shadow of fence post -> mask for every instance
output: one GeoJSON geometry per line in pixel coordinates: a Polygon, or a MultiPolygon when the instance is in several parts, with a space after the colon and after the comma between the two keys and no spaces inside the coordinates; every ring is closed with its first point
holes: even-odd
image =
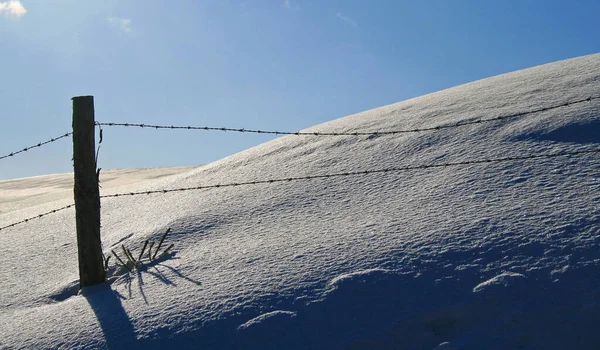
{"type": "Polygon", "coordinates": [[[113,290],[109,284],[103,284],[84,289],[80,292],[86,299],[93,311],[98,321],[104,335],[105,342],[108,349],[117,349],[136,348],[137,340],[134,327],[121,302],[120,297],[117,292],[113,290]]]}

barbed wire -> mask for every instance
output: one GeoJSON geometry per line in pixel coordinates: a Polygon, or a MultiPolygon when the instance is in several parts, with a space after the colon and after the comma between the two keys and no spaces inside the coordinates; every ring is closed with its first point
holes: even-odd
{"type": "MultiPolygon", "coordinates": [[[[600,148],[568,152],[562,152],[547,154],[508,157],[491,159],[473,160],[458,162],[399,167],[339,173],[285,178],[279,179],[261,180],[246,182],[219,184],[170,189],[123,193],[99,196],[102,198],[116,198],[130,196],[158,194],[196,190],[244,186],[249,185],[270,184],[274,183],[287,182],[306,180],[323,179],[335,177],[366,175],[381,173],[398,172],[456,166],[484,164],[536,159],[588,154],[600,153],[600,148]]],[[[74,203],[64,207],[47,212],[0,228],[0,231],[9,228],[73,207],[74,203]]]]}
{"type": "Polygon", "coordinates": [[[219,184],[170,189],[124,193],[99,196],[102,198],[115,198],[129,196],[157,194],[164,194],[174,192],[178,192],[218,188],[235,187],[249,185],[254,185],[317,179],[321,179],[337,177],[365,175],[381,173],[396,172],[457,166],[483,164],[535,159],[544,158],[552,158],[573,155],[578,155],[596,153],[600,153],[600,149],[593,149],[589,150],[583,150],[571,152],[563,152],[548,154],[508,157],[492,159],[474,160],[436,164],[398,167],[370,170],[317,175],[313,175],[298,177],[292,177],[280,179],[261,180],[246,182],[219,184]]]}
{"type": "Polygon", "coordinates": [[[47,144],[60,140],[60,139],[68,137],[72,135],[72,131],[61,136],[54,138],[51,139],[47,141],[38,143],[38,144],[32,146],[26,147],[18,151],[12,152],[4,156],[0,156],[0,160],[6,158],[11,157],[17,154],[28,151],[29,150],[35,148],[40,147],[47,144]]]}
{"type": "Polygon", "coordinates": [[[96,125],[114,127],[114,126],[129,127],[136,127],[152,129],[168,129],[191,130],[214,131],[250,133],[284,135],[313,136],[359,136],[382,135],[388,135],[408,133],[413,133],[453,128],[496,121],[524,116],[543,112],[586,102],[590,102],[593,100],[600,99],[600,96],[595,96],[551,106],[523,112],[507,115],[484,119],[482,118],[470,121],[460,121],[456,123],[431,127],[401,130],[365,132],[306,132],[272,131],[253,129],[217,127],[197,126],[184,126],[143,124],[129,123],[115,123],[111,122],[105,123],[101,122],[96,125]]]}
{"type": "Polygon", "coordinates": [[[71,204],[64,207],[57,209],[32,217],[28,218],[12,224],[6,226],[0,227],[0,231],[9,228],[22,224],[27,223],[32,220],[41,218],[51,214],[53,214],[60,211],[68,209],[75,206],[75,204],[71,204]]]}

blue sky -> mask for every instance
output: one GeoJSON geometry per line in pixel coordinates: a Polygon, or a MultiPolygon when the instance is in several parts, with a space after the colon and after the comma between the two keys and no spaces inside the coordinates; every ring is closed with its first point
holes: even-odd
{"type": "MultiPolygon", "coordinates": [[[[0,0],[0,156],[71,131],[71,96],[95,95],[97,121],[130,122],[287,130],[294,131],[337,118],[491,76],[554,61],[600,52],[599,1],[514,0],[510,1],[453,0],[408,1],[196,0],[11,0],[0,0]]],[[[105,169],[119,168],[197,165],[213,161],[271,139],[260,135],[162,131],[106,128],[98,165],[105,169]]],[[[0,161],[0,179],[5,179],[72,171],[70,138],[0,161]]]]}

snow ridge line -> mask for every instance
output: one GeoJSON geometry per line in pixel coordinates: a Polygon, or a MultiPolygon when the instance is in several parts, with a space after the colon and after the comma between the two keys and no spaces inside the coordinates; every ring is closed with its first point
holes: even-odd
{"type": "Polygon", "coordinates": [[[228,132],[251,133],[281,135],[312,136],[356,136],[387,135],[422,132],[453,128],[476,124],[479,124],[535,114],[551,110],[600,99],[600,96],[596,96],[540,108],[524,112],[484,119],[480,118],[475,120],[431,127],[401,130],[365,132],[302,132],[298,131],[294,132],[286,131],[270,131],[253,129],[217,127],[197,126],[176,126],[128,123],[115,123],[111,122],[105,123],[97,123],[98,126],[107,126],[136,127],[153,129],[190,130],[217,131],[228,132]]]}
{"type": "Polygon", "coordinates": [[[18,151],[12,152],[6,155],[2,156],[0,156],[0,160],[3,159],[14,156],[15,155],[20,153],[25,152],[31,149],[43,146],[44,145],[54,142],[72,135],[72,132],[70,132],[65,134],[58,137],[53,138],[47,141],[41,142],[35,145],[29,146],[22,149],[18,151]]]}
{"type": "MultiPolygon", "coordinates": [[[[365,132],[343,132],[339,133],[331,132],[307,132],[271,131],[252,129],[216,127],[182,126],[175,126],[127,123],[96,123],[98,127],[107,126],[112,126],[135,127],[155,129],[167,129],[215,131],[232,132],[283,135],[312,136],[371,136],[388,135],[408,133],[414,133],[460,127],[470,125],[479,124],[524,116],[543,112],[551,110],[594,100],[600,99],[600,96],[595,96],[551,106],[514,114],[484,119],[480,118],[475,120],[431,127],[401,130],[365,132]]],[[[72,135],[72,131],[65,134],[37,144],[19,150],[0,157],[0,160],[11,157],[18,154],[59,140],[72,135]]]]}
{"type": "MultiPolygon", "coordinates": [[[[546,154],[536,154],[524,156],[518,156],[499,158],[444,163],[379,169],[339,173],[318,175],[312,175],[300,177],[294,177],[279,179],[260,180],[247,182],[207,185],[183,188],[136,192],[123,193],[108,195],[103,195],[99,198],[114,198],[130,196],[157,194],[164,194],[174,192],[182,192],[186,191],[254,185],[306,180],[323,179],[338,177],[366,175],[381,173],[400,172],[415,170],[450,167],[458,166],[497,163],[548,158],[600,153],[600,148],[567,152],[561,152],[546,154]]],[[[74,203],[70,205],[41,214],[0,228],[0,231],[21,224],[29,222],[31,220],[39,218],[73,207],[74,203]]]]}

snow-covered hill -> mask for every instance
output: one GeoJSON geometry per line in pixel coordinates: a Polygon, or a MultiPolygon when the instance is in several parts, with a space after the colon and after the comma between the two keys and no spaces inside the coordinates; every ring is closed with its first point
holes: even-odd
{"type": "MultiPolygon", "coordinates": [[[[2,191],[0,194],[0,214],[5,214],[14,211],[66,198],[73,199],[73,173],[68,174],[46,175],[10,180],[0,180],[0,188],[2,191]]],[[[172,167],[166,168],[124,169],[101,171],[102,178],[101,185],[102,189],[118,189],[122,186],[126,186],[150,180],[153,180],[192,170],[195,167],[172,167]]]]}
{"type": "MultiPolygon", "coordinates": [[[[106,254],[124,244],[138,252],[145,239],[157,239],[167,227],[173,230],[166,240],[175,244],[174,255],[150,265],[141,272],[116,276],[106,285],[89,288],[78,294],[74,211],[70,209],[0,232],[0,348],[137,348],[332,349],[598,349],[600,316],[600,153],[436,168],[108,199],[102,201],[102,236],[106,254]]],[[[158,179],[102,190],[103,194],[260,180],[582,150],[600,148],[600,101],[592,101],[499,121],[414,133],[373,136],[286,136],[190,171],[158,179]]],[[[600,55],[596,54],[502,75],[314,126],[310,131],[354,132],[424,128],[518,113],[600,95],[600,55]]],[[[72,202],[70,196],[47,198],[37,203],[29,197],[27,205],[0,214],[0,227],[72,202]]]]}

